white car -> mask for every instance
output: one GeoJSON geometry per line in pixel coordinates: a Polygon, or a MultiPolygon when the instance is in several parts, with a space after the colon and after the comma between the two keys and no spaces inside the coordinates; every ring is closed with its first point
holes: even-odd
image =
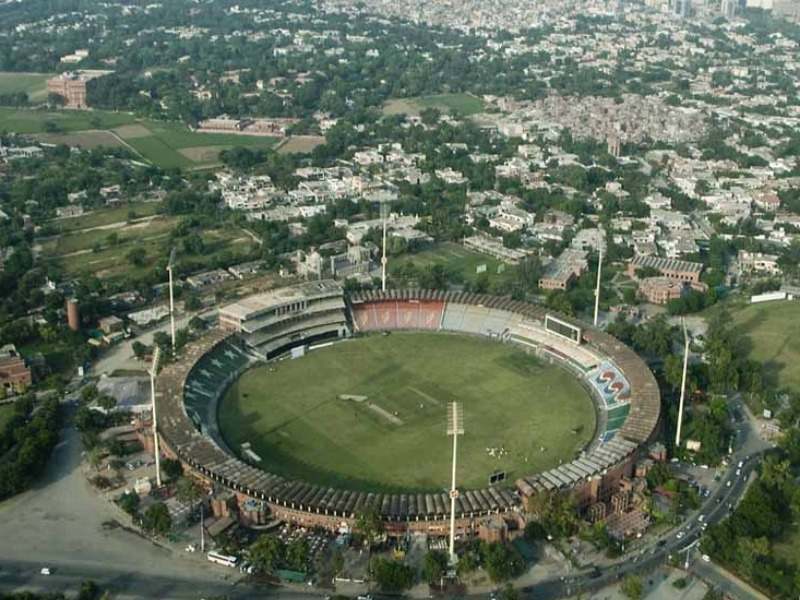
{"type": "Polygon", "coordinates": [[[680,540],[681,539],[684,537],[684,533],[683,531],[679,531],[676,537],[676,538],[680,540]]]}
{"type": "Polygon", "coordinates": [[[51,571],[49,567],[42,567],[40,572],[41,574],[42,575],[47,576],[51,575],[51,571]]]}
{"type": "Polygon", "coordinates": [[[701,557],[703,561],[708,563],[712,559],[710,559],[709,555],[705,554],[704,553],[701,557]]]}

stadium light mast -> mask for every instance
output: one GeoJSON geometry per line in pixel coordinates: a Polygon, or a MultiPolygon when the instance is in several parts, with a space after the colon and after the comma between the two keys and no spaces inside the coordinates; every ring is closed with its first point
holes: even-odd
{"type": "Polygon", "coordinates": [[[386,276],[387,262],[388,262],[386,249],[387,243],[387,219],[388,205],[385,201],[381,201],[380,208],[382,223],[382,248],[381,269],[382,291],[386,292],[386,276]]]}
{"type": "Polygon", "coordinates": [[[448,407],[448,412],[447,435],[452,435],[453,441],[452,476],[450,495],[450,522],[449,545],[449,557],[451,566],[455,566],[457,559],[455,552],[455,512],[456,508],[455,503],[459,493],[456,486],[457,454],[457,442],[458,436],[464,434],[463,413],[457,402],[452,402],[448,407]]]}
{"type": "Polygon", "coordinates": [[[685,321],[682,317],[682,324],[684,336],[684,351],[682,377],[680,397],[676,431],[675,446],[676,449],[680,447],[681,439],[681,433],[685,398],[689,351],[690,341],[685,321]]]}
{"type": "Polygon", "coordinates": [[[173,280],[173,269],[176,251],[177,250],[173,247],[171,251],[166,269],[168,271],[169,279],[169,290],[170,312],[170,323],[171,335],[172,353],[175,354],[176,346],[176,335],[175,328],[174,307],[173,280]]]}
{"type": "Polygon", "coordinates": [[[155,383],[160,357],[160,347],[155,345],[150,372],[152,411],[152,423],[154,442],[154,449],[157,487],[161,488],[160,453],[159,442],[157,430],[157,411],[156,402],[155,383]]]}
{"type": "Polygon", "coordinates": [[[599,245],[598,271],[595,294],[594,316],[593,321],[594,326],[597,327],[598,325],[599,308],[601,288],[601,280],[603,256],[603,243],[602,236],[599,245]]]}

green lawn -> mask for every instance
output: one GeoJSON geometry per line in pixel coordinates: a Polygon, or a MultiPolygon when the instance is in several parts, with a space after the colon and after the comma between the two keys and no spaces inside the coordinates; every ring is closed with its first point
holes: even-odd
{"type": "Polygon", "coordinates": [[[149,221],[129,224],[113,229],[102,229],[82,230],[64,234],[56,239],[43,244],[43,253],[58,256],[91,249],[97,244],[103,246],[112,245],[109,236],[116,233],[116,244],[122,245],[128,243],[140,243],[149,239],[169,233],[177,222],[177,218],[160,216],[149,221]]]}
{"type": "Polygon", "coordinates": [[[800,390],[800,301],[784,301],[782,302],[768,302],[745,306],[732,312],[734,321],[748,337],[752,344],[751,358],[762,363],[767,376],[779,385],[800,390]]]}
{"type": "Polygon", "coordinates": [[[595,413],[590,397],[573,376],[513,347],[477,337],[439,333],[398,333],[354,339],[311,352],[303,358],[253,368],[230,388],[218,411],[221,431],[232,449],[238,450],[243,442],[250,442],[266,470],[290,477],[301,477],[325,485],[347,486],[353,489],[437,491],[449,486],[452,442],[445,436],[447,403],[458,400],[464,408],[466,434],[459,441],[459,483],[466,488],[484,487],[491,472],[505,469],[511,482],[519,476],[550,468],[572,458],[594,435],[595,413]],[[503,457],[490,457],[488,448],[505,449],[503,457]],[[367,397],[357,402],[342,395],[367,397]]]}
{"type": "Polygon", "coordinates": [[[48,131],[46,126],[48,122],[67,137],[59,136],[57,141],[77,145],[96,146],[99,142],[97,134],[91,135],[90,131],[109,131],[152,163],[163,168],[200,168],[219,163],[219,151],[237,146],[268,148],[274,146],[277,140],[271,137],[243,136],[230,134],[200,133],[192,131],[180,123],[138,119],[133,115],[99,110],[83,111],[68,110],[54,111],[0,108],[0,131],[6,130],[25,134],[42,134],[48,131]],[[75,134],[72,138],[67,134],[75,134]]]}
{"type": "Polygon", "coordinates": [[[446,94],[427,96],[416,99],[416,103],[422,108],[432,107],[448,111],[455,111],[465,116],[467,116],[484,111],[484,102],[479,98],[470,94],[460,93],[454,94],[446,94]]]}
{"type": "Polygon", "coordinates": [[[4,108],[0,108],[0,129],[17,133],[41,133],[46,131],[45,123],[49,121],[55,124],[62,130],[66,132],[73,132],[94,129],[111,129],[135,122],[135,117],[128,114],[103,111],[88,111],[66,110],[54,111],[4,108]]]}
{"type": "Polygon", "coordinates": [[[480,265],[486,265],[486,272],[491,283],[497,280],[513,278],[516,267],[511,265],[507,265],[489,256],[471,251],[456,243],[446,242],[420,252],[401,255],[389,261],[389,271],[400,268],[405,263],[410,262],[421,268],[436,265],[441,265],[454,272],[460,273],[465,281],[474,282],[478,276],[477,270],[480,265]]]}
{"type": "Polygon", "coordinates": [[[47,81],[52,75],[48,74],[34,73],[24,73],[0,72],[0,94],[5,94],[23,92],[27,93],[30,99],[36,101],[45,99],[47,96],[47,81]]]}
{"type": "Polygon", "coordinates": [[[66,232],[108,225],[128,220],[130,213],[134,214],[135,218],[149,216],[156,214],[161,206],[161,202],[132,202],[118,206],[96,210],[80,216],[53,220],[49,223],[59,231],[66,232]]]}

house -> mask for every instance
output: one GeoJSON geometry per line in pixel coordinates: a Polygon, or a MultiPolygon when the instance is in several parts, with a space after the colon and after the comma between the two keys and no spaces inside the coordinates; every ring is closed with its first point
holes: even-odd
{"type": "Polygon", "coordinates": [[[32,374],[24,359],[17,351],[13,344],[8,344],[0,348],[0,386],[6,394],[12,394],[23,393],[32,383],[32,374]]]}

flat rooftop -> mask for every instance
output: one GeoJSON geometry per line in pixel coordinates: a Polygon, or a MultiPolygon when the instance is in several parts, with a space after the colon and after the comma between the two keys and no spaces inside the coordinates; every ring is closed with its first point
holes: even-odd
{"type": "Polygon", "coordinates": [[[320,280],[318,281],[308,282],[286,287],[273,289],[241,299],[220,309],[220,314],[241,320],[246,320],[274,307],[281,306],[294,302],[337,293],[343,293],[343,288],[339,283],[333,280],[320,280]]]}

